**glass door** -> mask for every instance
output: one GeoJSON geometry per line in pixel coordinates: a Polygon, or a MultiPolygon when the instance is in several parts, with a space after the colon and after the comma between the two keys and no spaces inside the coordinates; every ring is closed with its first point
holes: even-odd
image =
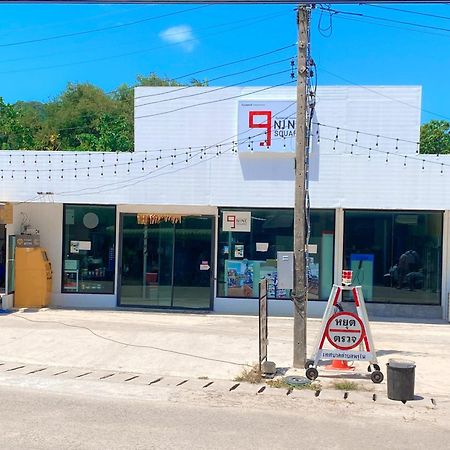
{"type": "Polygon", "coordinates": [[[209,309],[211,304],[212,280],[212,271],[211,266],[213,221],[212,217],[183,217],[181,223],[175,224],[163,221],[158,224],[146,225],[138,224],[136,214],[122,214],[121,219],[121,246],[120,287],[119,302],[120,306],[209,309]]]}
{"type": "Polygon", "coordinates": [[[174,273],[173,307],[209,309],[211,300],[212,271],[211,267],[212,243],[212,239],[211,241],[213,221],[211,217],[185,217],[181,223],[176,225],[175,230],[174,273]]]}

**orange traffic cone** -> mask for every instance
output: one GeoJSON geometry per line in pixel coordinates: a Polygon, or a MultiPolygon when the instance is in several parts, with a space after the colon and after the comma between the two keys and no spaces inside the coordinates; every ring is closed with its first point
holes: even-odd
{"type": "Polygon", "coordinates": [[[336,359],[334,360],[333,360],[331,365],[327,365],[325,368],[329,370],[346,371],[351,370],[355,370],[355,366],[349,366],[346,360],[342,360],[336,359]]]}

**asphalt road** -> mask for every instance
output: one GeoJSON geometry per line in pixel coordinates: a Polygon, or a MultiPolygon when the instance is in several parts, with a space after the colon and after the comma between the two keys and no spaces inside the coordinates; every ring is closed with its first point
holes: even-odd
{"type": "Polygon", "coordinates": [[[239,401],[223,403],[217,398],[211,398],[206,401],[193,398],[144,399],[111,392],[107,395],[97,395],[91,391],[74,393],[51,392],[47,390],[3,385],[0,389],[1,415],[0,448],[5,449],[231,449],[299,449],[306,448],[329,449],[370,449],[391,448],[400,449],[447,448],[450,440],[450,426],[447,421],[437,421],[433,418],[417,417],[413,414],[376,414],[368,408],[363,411],[352,409],[350,404],[342,406],[325,403],[309,408],[307,403],[298,405],[294,408],[286,408],[283,402],[276,403],[252,402],[248,405],[239,401]]]}

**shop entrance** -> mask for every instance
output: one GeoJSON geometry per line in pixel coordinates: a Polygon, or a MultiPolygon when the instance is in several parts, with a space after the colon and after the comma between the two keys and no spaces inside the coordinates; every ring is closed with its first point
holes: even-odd
{"type": "Polygon", "coordinates": [[[5,293],[6,281],[6,228],[5,224],[0,224],[0,293],[5,293]]]}
{"type": "Polygon", "coordinates": [[[214,218],[207,216],[183,216],[180,223],[173,223],[169,220],[162,220],[158,223],[148,224],[138,224],[137,214],[121,214],[121,248],[119,274],[119,306],[153,307],[179,309],[211,309],[213,280],[212,254],[214,218]]]}

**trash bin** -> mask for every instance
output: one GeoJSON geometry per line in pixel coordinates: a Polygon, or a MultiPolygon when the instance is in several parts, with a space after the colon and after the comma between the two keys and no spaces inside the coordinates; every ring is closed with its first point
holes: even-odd
{"type": "Polygon", "coordinates": [[[390,359],[386,365],[387,367],[387,395],[389,399],[401,401],[405,402],[414,399],[415,371],[415,362],[406,360],[396,359],[390,359]]]}

